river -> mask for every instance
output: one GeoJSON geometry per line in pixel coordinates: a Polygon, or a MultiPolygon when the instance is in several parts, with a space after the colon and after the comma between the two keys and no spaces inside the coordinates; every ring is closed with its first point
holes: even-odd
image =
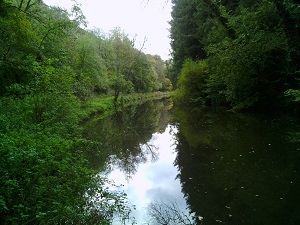
{"type": "MultiPolygon", "coordinates": [[[[136,224],[194,224],[211,225],[215,224],[248,225],[271,225],[300,224],[300,175],[300,123],[299,119],[290,116],[260,115],[239,114],[225,111],[213,112],[209,110],[197,111],[184,107],[173,107],[171,99],[144,102],[130,107],[105,118],[92,118],[86,125],[85,136],[102,144],[98,150],[90,153],[91,164],[96,168],[105,172],[108,178],[114,181],[118,187],[117,189],[126,193],[129,201],[135,208],[131,215],[136,224]]],[[[122,224],[116,219],[112,224],[122,224]]],[[[125,224],[133,224],[129,221],[125,224]]]]}

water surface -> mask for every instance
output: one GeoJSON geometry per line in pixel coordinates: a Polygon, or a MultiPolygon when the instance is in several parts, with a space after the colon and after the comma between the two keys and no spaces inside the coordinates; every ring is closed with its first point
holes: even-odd
{"type": "MultiPolygon", "coordinates": [[[[96,167],[105,169],[107,176],[112,179],[118,184],[124,184],[119,188],[126,192],[129,200],[137,208],[132,212],[137,224],[160,224],[147,209],[150,203],[155,206],[168,218],[167,209],[175,209],[180,216],[190,215],[188,224],[256,224],[261,225],[300,224],[299,169],[300,147],[300,138],[299,119],[287,116],[258,116],[226,112],[196,111],[185,108],[176,107],[172,108],[172,101],[152,101],[130,107],[123,111],[101,120],[94,119],[90,123],[86,132],[87,137],[102,143],[97,152],[93,152],[91,158],[96,167]]],[[[168,224],[183,224],[171,219],[168,224]]]]}

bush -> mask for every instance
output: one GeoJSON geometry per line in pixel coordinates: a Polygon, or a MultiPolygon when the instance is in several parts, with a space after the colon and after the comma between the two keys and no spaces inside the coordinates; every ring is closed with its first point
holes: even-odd
{"type": "Polygon", "coordinates": [[[207,101],[206,86],[208,74],[208,66],[206,61],[197,61],[187,60],[184,64],[180,75],[178,79],[178,88],[175,94],[175,100],[179,102],[186,103],[195,103],[198,105],[203,105],[207,101]]]}
{"type": "Polygon", "coordinates": [[[111,219],[115,211],[128,212],[127,208],[119,203],[125,197],[118,193],[111,193],[102,187],[107,181],[101,177],[95,176],[96,172],[90,168],[87,161],[83,156],[83,151],[89,143],[87,140],[80,139],[78,122],[80,115],[76,112],[80,111],[79,104],[73,96],[61,98],[49,94],[29,95],[22,99],[0,98],[0,209],[0,224],[100,224],[111,219]]]}

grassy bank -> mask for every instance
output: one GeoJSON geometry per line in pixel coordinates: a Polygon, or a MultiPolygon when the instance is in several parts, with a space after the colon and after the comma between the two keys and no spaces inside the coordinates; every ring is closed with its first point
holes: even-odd
{"type": "Polygon", "coordinates": [[[149,100],[159,99],[168,97],[172,96],[172,92],[156,92],[152,93],[136,93],[128,95],[123,95],[118,98],[118,101],[116,105],[114,102],[114,97],[112,96],[94,96],[92,97],[83,105],[84,113],[85,118],[89,118],[88,117],[96,114],[100,114],[104,117],[112,113],[116,110],[121,110],[123,106],[124,107],[134,104],[149,100]]]}

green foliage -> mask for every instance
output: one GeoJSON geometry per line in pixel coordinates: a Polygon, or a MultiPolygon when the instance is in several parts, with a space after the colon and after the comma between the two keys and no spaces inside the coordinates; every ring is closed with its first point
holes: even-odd
{"type": "Polygon", "coordinates": [[[0,204],[0,224],[24,224],[28,223],[41,224],[59,224],[63,223],[90,224],[110,219],[115,211],[125,212],[129,208],[116,202],[124,201],[124,195],[110,193],[102,186],[107,182],[104,178],[94,176],[95,171],[91,170],[80,149],[89,144],[88,142],[79,138],[78,115],[79,108],[72,99],[62,98],[54,100],[50,96],[44,96],[46,102],[40,102],[40,106],[46,107],[41,112],[39,120],[36,119],[37,113],[35,108],[36,96],[29,95],[24,99],[1,98],[0,129],[0,204]],[[100,202],[93,200],[98,195],[104,196],[100,202]]]}
{"type": "Polygon", "coordinates": [[[292,101],[296,102],[300,102],[300,90],[294,90],[290,89],[285,92],[286,96],[290,97],[292,100],[292,101]]]}
{"type": "Polygon", "coordinates": [[[1,174],[3,174],[1,178],[1,194],[4,199],[7,210],[4,210],[1,217],[3,224],[17,224],[29,222],[38,224],[46,220],[48,224],[52,224],[61,220],[67,220],[71,213],[75,213],[77,209],[72,206],[80,203],[80,198],[84,193],[89,176],[88,171],[85,171],[84,167],[79,167],[79,165],[83,165],[83,161],[70,154],[70,149],[72,142],[56,137],[49,137],[40,133],[34,134],[24,130],[11,132],[1,137],[2,146],[1,147],[1,174]]]}
{"type": "Polygon", "coordinates": [[[114,54],[113,55],[115,64],[111,71],[112,83],[113,84],[112,88],[115,93],[121,92],[125,93],[132,88],[129,86],[132,86],[134,91],[140,93],[150,92],[157,91],[161,86],[161,82],[159,79],[158,68],[156,68],[156,64],[152,62],[152,57],[148,57],[138,49],[134,48],[134,40],[130,40],[128,36],[121,31],[120,28],[116,28],[116,29],[112,31],[109,40],[113,49],[114,54]],[[120,90],[120,87],[126,84],[122,81],[125,80],[127,84],[125,90],[120,90]],[[120,84],[118,85],[118,81],[120,84]]]}
{"type": "Polygon", "coordinates": [[[83,117],[99,109],[106,110],[115,108],[111,97],[106,101],[82,109],[82,103],[95,94],[105,94],[115,92],[130,93],[134,91],[144,92],[158,90],[159,83],[154,68],[143,53],[134,48],[132,41],[124,34],[122,39],[117,42],[100,33],[83,30],[78,26],[85,21],[81,11],[75,4],[71,21],[66,11],[56,7],[48,7],[40,1],[0,1],[0,147],[0,224],[109,224],[115,212],[126,218],[130,210],[124,194],[110,191],[106,188],[109,181],[100,176],[96,176],[97,171],[91,169],[84,153],[95,144],[81,138],[81,129],[79,125],[83,117]]]}
{"type": "MultiPolygon", "coordinates": [[[[69,98],[49,94],[29,95],[22,99],[2,98],[0,120],[1,127],[0,134],[1,144],[0,148],[1,176],[0,192],[1,200],[1,224],[23,224],[27,223],[42,224],[58,224],[62,223],[89,224],[89,220],[94,221],[99,219],[99,222],[109,218],[116,209],[114,205],[95,210],[94,205],[89,205],[90,199],[105,189],[93,189],[100,186],[94,182],[94,171],[88,168],[87,162],[77,149],[81,146],[87,145],[86,141],[76,138],[79,130],[78,126],[80,107],[74,96],[69,98]],[[88,196],[86,191],[91,189],[88,196]]],[[[110,195],[109,198],[118,199],[117,195],[110,195]]]]}
{"type": "Polygon", "coordinates": [[[158,78],[158,70],[161,78],[165,77],[162,70],[155,67],[141,50],[137,50],[127,35],[117,29],[108,37],[98,31],[86,31],[79,27],[86,22],[80,8],[75,4],[71,14],[59,7],[49,7],[39,0],[9,1],[11,0],[0,1],[0,169],[0,224],[110,224],[115,213],[127,218],[131,209],[123,193],[113,192],[108,189],[109,180],[95,174],[100,172],[93,170],[87,156],[87,152],[98,144],[81,138],[82,130],[79,125],[83,118],[97,111],[115,109],[112,95],[99,102],[93,100],[83,103],[97,94],[107,95],[113,93],[117,103],[120,93],[145,92],[155,91],[161,88],[161,82],[158,78]]]}
{"type": "MultiPolygon", "coordinates": [[[[186,41],[193,37],[199,40],[198,47],[202,46],[205,51],[205,60],[210,68],[206,86],[202,86],[202,93],[206,93],[211,102],[227,106],[235,110],[250,109],[260,109],[267,110],[271,108],[294,107],[294,104],[286,104],[286,97],[292,97],[292,95],[285,95],[285,90],[298,90],[299,66],[299,37],[299,33],[296,28],[299,21],[299,11],[293,1],[280,1],[258,0],[253,2],[247,1],[219,1],[208,0],[188,3],[184,0],[174,1],[172,28],[171,32],[173,40],[174,65],[179,64],[188,58],[196,59],[190,52],[179,53],[179,45],[184,49],[194,48],[195,43],[190,43],[186,41]],[[180,6],[184,6],[185,10],[196,4],[196,12],[189,11],[191,15],[198,19],[193,22],[179,16],[181,11],[180,6]],[[185,30],[183,24],[190,28],[185,30]]],[[[186,99],[195,98],[194,91],[186,92],[186,99]]],[[[183,75],[179,75],[178,85],[184,85],[181,80],[183,75]]],[[[185,63],[183,66],[181,74],[185,73],[185,63]]],[[[185,85],[191,85],[187,81],[185,85]]],[[[184,94],[181,92],[182,99],[184,94]]]]}
{"type": "Polygon", "coordinates": [[[17,10],[13,9],[8,9],[6,17],[0,17],[0,31],[1,29],[0,38],[0,93],[2,96],[5,92],[5,87],[16,82],[18,83],[22,83],[26,82],[29,78],[25,72],[20,68],[20,65],[27,65],[28,61],[25,58],[27,54],[31,54],[34,50],[32,43],[37,39],[31,30],[31,25],[24,13],[17,13],[17,10]]]}
{"type": "Polygon", "coordinates": [[[230,18],[230,25],[235,31],[237,37],[233,40],[228,38],[219,43],[208,45],[207,50],[209,57],[209,64],[212,69],[212,74],[209,80],[209,90],[213,97],[217,101],[228,102],[236,109],[240,109],[252,107],[259,104],[264,104],[268,102],[268,106],[280,104],[278,102],[282,96],[278,95],[278,91],[283,91],[280,81],[285,79],[280,72],[286,63],[282,60],[286,55],[286,38],[278,24],[280,20],[277,15],[273,4],[269,3],[264,3],[253,11],[248,9],[242,9],[241,15],[230,18]]]}
{"type": "Polygon", "coordinates": [[[198,22],[200,21],[201,16],[198,11],[200,8],[205,10],[207,8],[203,6],[203,1],[178,0],[176,1],[172,1],[174,5],[172,12],[172,17],[170,35],[171,41],[171,45],[173,52],[173,59],[174,69],[177,73],[180,70],[183,64],[186,59],[190,58],[194,60],[203,58],[205,54],[203,50],[202,40],[202,36],[200,32],[197,28],[199,26],[198,22]]]}
{"type": "MultiPolygon", "coordinates": [[[[161,64],[158,69],[157,64],[153,65],[142,51],[135,48],[135,43],[119,27],[112,31],[109,35],[101,33],[99,30],[87,31],[80,28],[79,25],[83,20],[80,9],[75,5],[73,19],[70,21],[68,12],[56,7],[49,7],[36,1],[21,1],[12,3],[13,7],[5,4],[1,6],[6,12],[5,16],[0,17],[1,38],[0,41],[0,78],[1,84],[0,95],[6,94],[11,85],[19,84],[22,85],[27,85],[37,81],[37,76],[53,76],[53,74],[61,76],[63,80],[72,78],[72,91],[82,100],[86,100],[94,94],[108,94],[116,91],[114,89],[115,85],[111,85],[115,80],[115,76],[122,74],[127,83],[132,83],[134,91],[139,92],[147,92],[156,91],[161,88],[164,75],[163,70],[164,63],[156,57],[161,64]],[[31,6],[25,10],[27,3],[31,6]]],[[[39,87],[43,89],[47,84],[39,87]]],[[[66,81],[69,86],[70,82],[66,81]]]]}
{"type": "Polygon", "coordinates": [[[201,106],[201,105],[205,104],[207,94],[205,92],[205,88],[207,81],[206,82],[208,75],[208,66],[206,61],[200,61],[196,62],[191,60],[186,60],[186,61],[183,66],[183,68],[180,75],[178,79],[178,89],[176,90],[175,99],[180,102],[191,103],[196,103],[196,104],[201,106]]]}
{"type": "Polygon", "coordinates": [[[86,99],[94,93],[103,93],[107,92],[109,87],[108,72],[106,67],[105,62],[100,53],[103,44],[101,39],[95,36],[95,34],[87,32],[77,32],[78,38],[75,44],[72,57],[72,65],[76,74],[77,83],[75,87],[78,95],[82,99],[86,99]]]}
{"type": "Polygon", "coordinates": [[[164,78],[162,82],[162,90],[165,91],[172,91],[173,87],[171,80],[168,78],[164,78]]]}
{"type": "Polygon", "coordinates": [[[299,109],[300,105],[300,92],[299,88],[298,90],[293,89],[289,89],[284,93],[287,100],[288,104],[292,106],[294,111],[297,112],[300,108],[299,109]]]}
{"type": "Polygon", "coordinates": [[[133,85],[131,81],[129,81],[125,80],[123,76],[116,76],[111,80],[111,84],[113,91],[114,89],[114,101],[117,102],[118,98],[121,93],[129,93],[133,91],[133,85]]]}
{"type": "Polygon", "coordinates": [[[153,55],[147,55],[148,60],[151,64],[152,69],[154,77],[153,77],[152,81],[156,81],[154,82],[152,82],[153,90],[154,91],[160,90],[161,91],[170,91],[173,89],[173,85],[171,81],[168,76],[169,70],[170,70],[169,66],[169,62],[166,61],[166,62],[163,61],[160,56],[156,55],[152,56],[153,55]]]}
{"type": "Polygon", "coordinates": [[[94,96],[90,98],[85,102],[84,106],[84,110],[86,114],[86,117],[94,113],[101,113],[108,114],[114,111],[115,107],[114,102],[114,97],[112,96],[94,96]]]}

